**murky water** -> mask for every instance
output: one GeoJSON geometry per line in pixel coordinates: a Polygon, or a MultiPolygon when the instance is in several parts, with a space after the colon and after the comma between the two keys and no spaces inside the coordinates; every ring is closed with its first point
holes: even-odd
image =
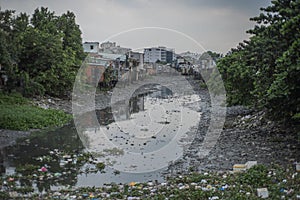
{"type": "Polygon", "coordinates": [[[45,166],[52,173],[51,177],[38,177],[33,184],[41,191],[58,187],[73,186],[100,186],[106,183],[125,183],[133,181],[138,182],[153,180],[162,181],[161,172],[166,169],[169,163],[181,157],[184,151],[192,141],[194,133],[190,132],[190,128],[197,125],[200,119],[200,113],[193,108],[200,100],[197,95],[178,96],[166,87],[154,86],[152,90],[142,93],[138,90],[136,95],[128,101],[120,102],[108,108],[83,114],[80,121],[84,125],[84,129],[77,131],[73,124],[48,132],[40,132],[32,134],[29,138],[22,139],[14,146],[3,149],[1,153],[3,158],[4,174],[11,174],[24,166],[45,166]],[[105,163],[105,173],[91,170],[95,163],[105,163]],[[90,152],[93,156],[82,162],[84,152],[90,152]],[[99,126],[95,126],[93,117],[95,112],[99,126]]]}

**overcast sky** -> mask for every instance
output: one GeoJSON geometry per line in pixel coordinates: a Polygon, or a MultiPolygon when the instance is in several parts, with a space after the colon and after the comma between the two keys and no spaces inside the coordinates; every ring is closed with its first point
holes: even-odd
{"type": "Polygon", "coordinates": [[[240,42],[250,37],[244,32],[253,27],[254,23],[249,21],[249,18],[256,16],[260,13],[259,8],[268,6],[271,0],[0,0],[1,10],[12,9],[21,12],[31,13],[38,7],[44,6],[59,15],[69,10],[75,13],[77,22],[80,26],[82,33],[83,41],[95,41],[102,42],[107,40],[111,41],[115,41],[122,46],[134,49],[141,49],[145,47],[156,46],[166,46],[171,48],[175,48],[177,53],[185,51],[200,52],[204,50],[210,50],[223,53],[226,53],[240,42]]]}

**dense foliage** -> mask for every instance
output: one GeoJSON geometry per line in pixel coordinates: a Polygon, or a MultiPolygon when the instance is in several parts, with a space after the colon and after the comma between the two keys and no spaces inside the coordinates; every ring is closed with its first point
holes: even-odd
{"type": "Polygon", "coordinates": [[[40,108],[31,104],[30,101],[21,96],[17,94],[5,95],[0,93],[0,128],[4,129],[19,130],[39,129],[47,127],[52,127],[61,126],[71,120],[71,115],[67,114],[62,111],[51,109],[46,109],[40,108]]]}
{"type": "Polygon", "coordinates": [[[6,74],[8,79],[5,89],[9,91],[14,90],[20,91],[24,96],[39,95],[47,94],[57,96],[65,96],[72,88],[76,73],[84,57],[82,45],[81,31],[75,21],[75,16],[72,12],[68,12],[57,17],[54,12],[50,12],[47,8],[43,7],[35,10],[31,18],[25,12],[15,16],[15,11],[10,10],[0,11],[0,63],[6,74]]]}
{"type": "Polygon", "coordinates": [[[300,106],[299,102],[300,98],[300,61],[299,57],[300,51],[300,1],[296,0],[274,0],[269,7],[261,9],[262,13],[257,17],[250,19],[257,23],[253,29],[248,31],[252,35],[249,40],[242,43],[239,46],[218,62],[218,68],[223,77],[228,97],[228,102],[232,105],[236,104],[253,105],[260,108],[266,108],[270,115],[281,120],[291,120],[289,119],[299,120],[300,106]]]}

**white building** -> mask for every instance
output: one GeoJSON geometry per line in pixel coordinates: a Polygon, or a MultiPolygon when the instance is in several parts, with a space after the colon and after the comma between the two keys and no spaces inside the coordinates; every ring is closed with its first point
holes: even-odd
{"type": "Polygon", "coordinates": [[[84,52],[91,53],[98,53],[99,51],[99,42],[86,42],[83,44],[84,52]]]}
{"type": "Polygon", "coordinates": [[[149,63],[154,63],[158,61],[169,63],[171,63],[174,59],[174,50],[168,49],[165,47],[152,47],[150,48],[145,48],[144,51],[144,62],[149,63]]]}

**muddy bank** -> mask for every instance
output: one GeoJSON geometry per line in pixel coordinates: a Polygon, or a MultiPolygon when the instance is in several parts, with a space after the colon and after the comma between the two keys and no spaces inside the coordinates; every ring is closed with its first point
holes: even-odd
{"type": "Polygon", "coordinates": [[[71,114],[72,112],[71,100],[65,99],[56,98],[48,96],[44,96],[46,97],[41,97],[32,99],[34,105],[38,106],[45,109],[50,109],[48,108],[54,109],[61,110],[67,113],[71,114]]]}
{"type": "MultiPolygon", "coordinates": [[[[207,107],[201,108],[202,112],[202,118],[196,131],[197,132],[197,136],[192,144],[182,158],[169,167],[167,174],[186,173],[193,171],[223,171],[232,170],[232,165],[239,163],[244,163],[248,161],[256,161],[261,164],[278,164],[282,166],[286,166],[300,161],[300,148],[299,139],[297,135],[292,129],[284,127],[277,123],[268,119],[263,111],[258,111],[241,106],[227,107],[226,120],[223,130],[216,144],[207,157],[203,158],[199,158],[197,155],[197,151],[205,136],[207,129],[207,125],[209,122],[209,103],[208,103],[207,107]]],[[[203,101],[209,102],[209,94],[207,91],[199,89],[195,89],[203,101]]],[[[197,81],[189,80],[193,85],[197,85],[197,81]]]]}

